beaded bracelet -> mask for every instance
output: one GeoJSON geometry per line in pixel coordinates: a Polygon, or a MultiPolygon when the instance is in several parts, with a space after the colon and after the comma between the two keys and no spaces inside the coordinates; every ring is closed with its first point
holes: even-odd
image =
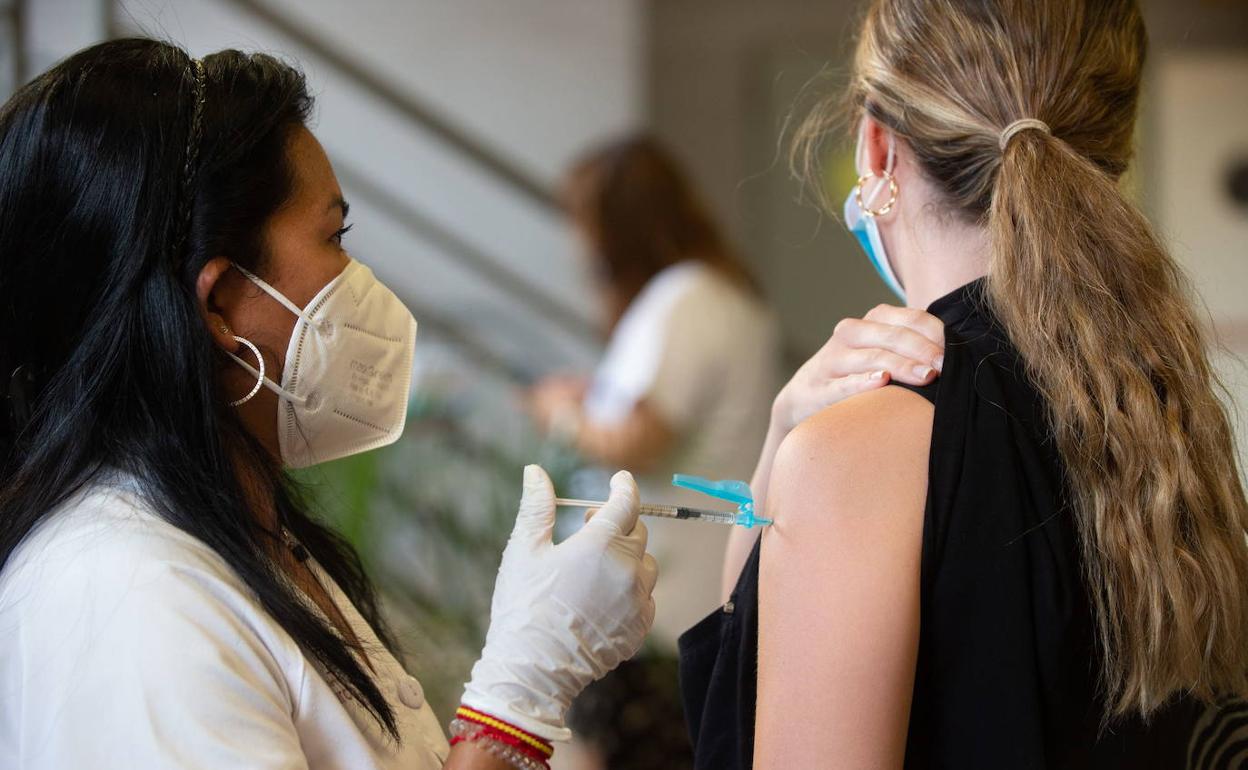
{"type": "Polygon", "coordinates": [[[547,757],[538,752],[532,747],[525,744],[518,739],[490,728],[478,725],[462,720],[457,720],[462,723],[459,731],[466,736],[471,734],[490,739],[510,746],[526,756],[540,762],[545,762],[547,757]]]}
{"type": "Polygon", "coordinates": [[[451,738],[450,745],[454,746],[462,742],[472,743],[493,756],[506,762],[519,770],[550,770],[550,766],[546,760],[537,758],[527,753],[516,745],[504,739],[510,736],[488,727],[457,718],[450,723],[451,738]]]}
{"type": "Polygon", "coordinates": [[[500,734],[506,738],[504,742],[522,749],[527,753],[543,760],[549,759],[553,753],[553,747],[550,743],[531,733],[486,713],[467,706],[461,705],[456,712],[456,718],[482,726],[500,734]]]}

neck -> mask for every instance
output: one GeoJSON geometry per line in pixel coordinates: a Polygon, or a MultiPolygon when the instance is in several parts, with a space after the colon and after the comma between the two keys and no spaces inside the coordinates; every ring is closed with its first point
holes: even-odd
{"type": "Polygon", "coordinates": [[[889,255],[905,289],[907,307],[924,309],[937,299],[966,284],[987,274],[991,251],[986,228],[954,221],[951,217],[941,214],[936,206],[919,206],[917,211],[907,216],[901,212],[887,232],[881,234],[886,238],[889,255]]]}

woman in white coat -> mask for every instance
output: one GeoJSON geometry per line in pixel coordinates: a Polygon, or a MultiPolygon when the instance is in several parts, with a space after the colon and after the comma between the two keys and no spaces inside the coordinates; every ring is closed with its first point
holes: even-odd
{"type": "MultiPolygon", "coordinates": [[[[300,73],[270,57],[225,51],[198,61],[166,43],[131,38],[87,48],[20,89],[0,113],[0,768],[135,768],[297,770],[541,769],[566,731],[566,706],[587,684],[636,652],[653,619],[656,564],[648,555],[632,477],[617,474],[608,503],[574,536],[553,546],[554,490],[541,468],[527,467],[519,515],[500,567],[487,639],[447,738],[414,679],[396,662],[369,583],[351,549],[305,510],[284,471],[393,442],[403,427],[416,322],[392,293],[343,250],[347,207],[324,152],[304,124],[312,104],[300,73]]],[[[879,323],[863,323],[824,350],[784,392],[786,410],[802,413],[882,381],[852,372],[891,370],[941,341],[879,323]]]]}
{"type": "Polygon", "coordinates": [[[304,123],[312,104],[300,73],[270,57],[225,51],[200,61],[165,43],[131,38],[84,49],[21,89],[0,111],[0,364],[4,401],[0,432],[0,768],[134,768],[377,769],[544,767],[572,696],[638,648],[651,622],[656,571],[637,512],[636,487],[626,473],[614,479],[612,498],[576,536],[552,546],[553,489],[540,467],[526,468],[524,499],[499,573],[489,634],[447,741],[420,688],[392,656],[371,588],[350,548],[306,513],[284,471],[381,446],[398,438],[406,409],[416,322],[397,298],[342,249],[347,207],[325,154],[304,123]]]}

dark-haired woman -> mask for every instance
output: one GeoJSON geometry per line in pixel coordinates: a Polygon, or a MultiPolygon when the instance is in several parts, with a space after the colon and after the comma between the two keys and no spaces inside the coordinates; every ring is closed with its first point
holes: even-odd
{"type": "MultiPolygon", "coordinates": [[[[693,186],[669,151],[651,136],[629,136],[593,150],[574,164],[564,180],[564,203],[582,250],[598,278],[607,312],[608,346],[591,379],[557,376],[538,385],[533,400],[539,420],[565,432],[584,454],[610,467],[623,467],[635,472],[646,502],[705,504],[705,500],[671,487],[673,472],[721,478],[747,478],[766,429],[768,408],[778,386],[778,330],[747,272],[710,217],[693,186]]],[[[667,521],[654,521],[650,544],[669,578],[656,591],[655,636],[669,643],[719,601],[722,552],[728,533],[667,521]]]]}
{"type": "Polygon", "coordinates": [[[627,473],[615,477],[610,501],[574,537],[552,546],[553,490],[541,468],[527,467],[519,514],[498,575],[489,634],[447,741],[420,688],[390,653],[371,588],[350,548],[306,513],[283,471],[386,445],[400,435],[406,411],[416,323],[399,299],[342,248],[347,207],[324,151],[304,124],[311,105],[301,74],[269,57],[225,51],[198,61],[165,43],[131,38],[86,48],[21,89],[0,111],[0,358],[4,403],[0,427],[0,768],[240,768],[545,768],[551,741],[566,738],[563,713],[578,691],[637,650],[651,621],[656,568],[637,516],[637,490],[627,473]]]}

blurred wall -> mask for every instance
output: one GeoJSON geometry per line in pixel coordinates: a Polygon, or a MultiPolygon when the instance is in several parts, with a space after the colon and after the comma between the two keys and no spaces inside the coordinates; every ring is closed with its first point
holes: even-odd
{"type": "MultiPolygon", "coordinates": [[[[266,0],[265,5],[304,24],[393,82],[451,118],[470,133],[502,150],[544,181],[552,181],[567,160],[582,144],[639,122],[644,105],[643,7],[635,0],[458,0],[454,2],[374,0],[266,0]]],[[[40,72],[68,53],[100,39],[107,14],[112,13],[126,26],[206,50],[212,44],[276,50],[298,58],[300,53],[228,0],[27,0],[30,70],[40,72]]],[[[2,0],[0,10],[15,1],[2,0]]]]}
{"type": "Polygon", "coordinates": [[[16,6],[16,0],[0,0],[0,41],[4,41],[0,46],[0,98],[4,97],[12,91],[18,76],[18,61],[19,55],[11,41],[15,40],[13,29],[15,25],[14,10],[16,6]]]}
{"type": "Polygon", "coordinates": [[[850,312],[859,312],[890,296],[835,222],[812,208],[795,203],[800,187],[790,178],[780,135],[805,86],[822,71],[841,68],[857,5],[849,0],[829,0],[817,3],[780,0],[763,5],[745,0],[657,0],[650,5],[650,101],[652,122],[658,134],[674,145],[702,186],[715,213],[742,249],[779,312],[791,345],[799,351],[814,351],[838,319],[850,312]]]}
{"type": "Polygon", "coordinates": [[[1248,154],[1248,51],[1225,50],[1169,51],[1155,60],[1152,98],[1149,103],[1149,155],[1144,158],[1154,218],[1176,257],[1185,265],[1211,319],[1219,346],[1214,358],[1235,402],[1241,462],[1248,466],[1248,314],[1248,154]]]}
{"type": "Polygon", "coordinates": [[[640,122],[644,105],[643,6],[632,0],[472,0],[401,2],[390,0],[268,0],[273,7],[296,16],[353,53],[388,80],[404,87],[478,138],[507,155],[543,182],[553,183],[565,165],[585,144],[640,122]]]}

